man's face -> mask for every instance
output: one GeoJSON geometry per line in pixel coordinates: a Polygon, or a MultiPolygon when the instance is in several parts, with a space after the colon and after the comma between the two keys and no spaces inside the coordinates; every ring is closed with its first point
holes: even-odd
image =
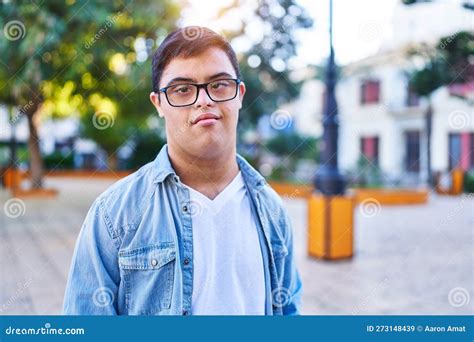
{"type": "MultiPolygon", "coordinates": [[[[186,153],[199,158],[212,158],[228,152],[236,146],[236,132],[239,112],[245,91],[245,85],[241,82],[238,86],[238,94],[234,99],[223,102],[215,102],[211,100],[204,89],[200,88],[197,100],[194,104],[183,107],[174,107],[169,104],[164,93],[160,93],[160,100],[157,94],[151,93],[150,98],[161,116],[165,118],[168,144],[174,149],[180,149],[182,153],[186,153]]],[[[174,58],[165,68],[160,83],[160,88],[176,84],[189,83],[205,83],[221,79],[236,79],[236,73],[226,53],[218,48],[210,48],[200,55],[188,58],[174,58]]]]}

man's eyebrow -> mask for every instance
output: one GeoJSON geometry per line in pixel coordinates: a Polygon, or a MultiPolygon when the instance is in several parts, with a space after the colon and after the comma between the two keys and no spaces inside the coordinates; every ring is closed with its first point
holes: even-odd
{"type": "MultiPolygon", "coordinates": [[[[172,84],[177,82],[181,82],[196,83],[196,80],[191,78],[183,77],[176,77],[169,81],[166,86],[170,86],[172,84]]],[[[220,77],[233,78],[233,76],[226,72],[221,72],[217,73],[208,77],[207,80],[210,80],[215,79],[220,77]]]]}
{"type": "Polygon", "coordinates": [[[209,80],[221,77],[232,78],[233,78],[233,76],[226,72],[221,72],[216,74],[215,74],[209,77],[208,76],[208,80],[209,80]]]}
{"type": "Polygon", "coordinates": [[[168,86],[172,84],[172,83],[181,82],[186,82],[195,83],[196,81],[194,79],[190,78],[180,77],[176,77],[169,81],[166,86],[168,86]]]}

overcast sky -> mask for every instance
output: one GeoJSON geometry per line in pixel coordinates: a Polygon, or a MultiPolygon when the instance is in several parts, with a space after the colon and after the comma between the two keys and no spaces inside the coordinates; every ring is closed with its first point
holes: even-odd
{"type": "MultiPolygon", "coordinates": [[[[383,36],[390,35],[391,23],[394,7],[401,0],[334,0],[334,42],[337,61],[342,64],[357,60],[369,55],[376,53],[380,46],[383,36]]],[[[297,59],[300,66],[307,64],[319,64],[328,54],[328,36],[329,0],[299,0],[298,2],[307,10],[314,21],[314,25],[312,29],[299,32],[298,37],[301,42],[297,59]]],[[[224,22],[217,22],[209,19],[214,17],[219,8],[230,1],[200,0],[190,0],[191,6],[188,10],[183,11],[183,19],[180,25],[203,25],[219,31],[225,27],[237,27],[238,22],[233,22],[227,18],[224,22]]],[[[236,48],[241,49],[240,43],[236,48]]],[[[249,9],[241,9],[244,11],[249,9]]]]}

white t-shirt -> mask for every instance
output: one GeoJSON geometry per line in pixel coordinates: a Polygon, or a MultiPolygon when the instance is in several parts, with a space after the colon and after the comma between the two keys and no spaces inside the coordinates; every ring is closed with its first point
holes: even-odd
{"type": "Polygon", "coordinates": [[[250,202],[241,173],[239,173],[232,182],[216,197],[212,200],[199,192],[189,187],[191,204],[191,212],[193,228],[193,278],[192,311],[193,315],[265,315],[265,286],[263,262],[256,224],[250,206],[250,202]]]}

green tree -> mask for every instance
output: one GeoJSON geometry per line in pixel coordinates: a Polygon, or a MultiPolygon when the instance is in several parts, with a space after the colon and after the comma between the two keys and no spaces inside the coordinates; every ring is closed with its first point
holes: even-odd
{"type": "Polygon", "coordinates": [[[158,134],[154,131],[148,131],[140,134],[136,136],[133,140],[133,148],[134,152],[131,157],[127,162],[127,169],[137,169],[145,164],[154,160],[160,150],[164,145],[166,141],[165,137],[158,134]]]}
{"type": "Polygon", "coordinates": [[[423,49],[412,52],[410,52],[424,57],[426,61],[425,66],[421,69],[414,72],[410,80],[410,87],[420,96],[425,98],[428,103],[425,114],[425,127],[427,138],[427,148],[426,150],[428,179],[431,185],[432,180],[431,159],[431,138],[432,116],[433,111],[431,98],[434,91],[443,86],[455,83],[462,83],[474,80],[474,67],[469,61],[474,55],[474,34],[467,32],[459,32],[447,37],[441,38],[435,47],[431,48],[424,46],[423,49]]]}
{"type": "MultiPolygon", "coordinates": [[[[244,27],[248,27],[251,21],[256,21],[261,23],[263,34],[260,41],[247,51],[241,63],[244,79],[250,81],[254,91],[246,97],[241,115],[243,120],[255,124],[264,113],[271,113],[281,105],[298,96],[301,87],[290,79],[290,60],[296,55],[298,43],[295,33],[297,30],[310,28],[313,24],[313,20],[309,17],[305,9],[294,0],[282,0],[276,1],[260,0],[254,13],[255,17],[244,20],[244,27]]],[[[253,32],[246,32],[250,36],[253,32]]]]}
{"type": "MultiPolygon", "coordinates": [[[[241,29],[225,33],[231,42],[243,41],[252,42],[251,47],[239,55],[240,68],[247,90],[239,118],[239,140],[243,140],[244,134],[250,131],[254,131],[259,120],[264,115],[271,114],[281,105],[297,97],[301,86],[290,78],[291,70],[291,59],[296,55],[298,43],[296,36],[296,31],[310,27],[314,24],[303,7],[294,0],[261,0],[254,2],[235,0],[226,8],[222,9],[220,16],[225,18],[226,14],[234,18],[242,13],[251,13],[241,18],[241,29]],[[251,11],[243,11],[241,7],[254,6],[251,11]]],[[[260,163],[261,143],[260,137],[255,137],[256,155],[251,158],[257,167],[260,163]]]]}
{"type": "Polygon", "coordinates": [[[311,137],[303,136],[296,133],[288,133],[286,134],[279,134],[270,139],[265,143],[265,147],[271,152],[282,159],[281,163],[274,172],[275,176],[279,180],[287,180],[292,178],[292,174],[296,169],[298,162],[303,159],[319,161],[319,155],[317,147],[318,139],[311,137]]]}
{"type": "MultiPolygon", "coordinates": [[[[41,115],[46,113],[59,116],[71,115],[74,111],[98,118],[97,112],[116,119],[124,112],[128,117],[143,116],[151,111],[145,105],[143,90],[149,86],[149,67],[145,72],[144,67],[157,40],[171,28],[179,14],[179,9],[175,2],[166,0],[150,2],[140,0],[131,2],[112,1],[107,2],[71,1],[64,3],[52,1],[18,3],[14,2],[0,3],[0,26],[5,34],[0,40],[0,102],[17,107],[20,115],[27,116],[30,131],[29,146],[32,187],[42,187],[43,165],[40,152],[37,125],[41,115]],[[138,94],[142,100],[137,101],[138,94]]],[[[102,131],[101,137],[108,135],[102,131]]]]}
{"type": "Polygon", "coordinates": [[[218,15],[222,18],[228,16],[233,18],[249,11],[242,11],[243,7],[253,6],[251,13],[240,18],[241,24],[240,29],[226,32],[227,38],[232,41],[244,40],[252,43],[251,47],[239,56],[240,65],[243,78],[246,84],[248,91],[244,99],[243,107],[240,113],[242,124],[252,128],[263,114],[272,112],[280,105],[287,102],[298,95],[299,89],[298,85],[290,79],[290,61],[296,54],[298,43],[295,32],[300,29],[310,28],[314,23],[303,7],[294,0],[261,0],[251,3],[241,0],[234,0],[227,8],[223,8],[218,15]]]}

